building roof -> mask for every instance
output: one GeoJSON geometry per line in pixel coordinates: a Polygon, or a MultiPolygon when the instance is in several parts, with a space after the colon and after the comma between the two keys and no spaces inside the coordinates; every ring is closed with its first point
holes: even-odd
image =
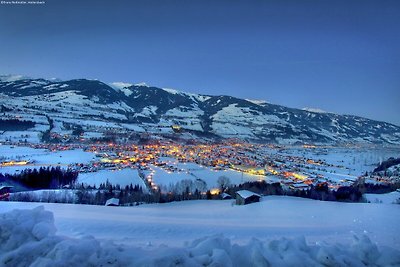
{"type": "Polygon", "coordinates": [[[248,190],[239,190],[241,191],[237,191],[236,193],[243,198],[246,199],[252,196],[255,196],[260,197],[262,196],[258,194],[248,190]]]}
{"type": "Polygon", "coordinates": [[[292,184],[291,187],[298,188],[305,188],[309,187],[309,185],[302,183],[294,183],[296,184],[292,184]]]}
{"type": "Polygon", "coordinates": [[[105,206],[111,206],[109,205],[119,206],[119,199],[117,198],[111,198],[107,200],[105,206]]]}

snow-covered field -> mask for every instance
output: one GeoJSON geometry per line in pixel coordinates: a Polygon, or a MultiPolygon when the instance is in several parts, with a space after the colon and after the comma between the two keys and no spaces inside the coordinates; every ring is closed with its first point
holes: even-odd
{"type": "Polygon", "coordinates": [[[254,175],[249,174],[231,170],[214,170],[211,168],[192,163],[187,163],[186,166],[181,166],[183,167],[181,172],[169,172],[159,167],[155,166],[151,166],[151,170],[154,174],[153,179],[156,184],[161,186],[161,187],[176,183],[185,179],[192,180],[200,179],[206,182],[208,189],[214,188],[218,188],[217,181],[219,177],[224,176],[229,177],[231,184],[239,184],[250,181],[254,181],[267,180],[268,182],[268,177],[264,176],[254,175]]]}
{"type": "Polygon", "coordinates": [[[14,166],[0,166],[0,173],[8,173],[12,174],[23,170],[29,168],[33,169],[34,168],[46,167],[59,166],[67,166],[68,164],[81,163],[85,164],[95,159],[95,154],[90,152],[86,152],[81,149],[68,150],[55,152],[44,149],[35,149],[30,147],[14,146],[4,145],[0,145],[0,149],[1,161],[28,161],[32,162],[26,165],[14,166]]]}
{"type": "Polygon", "coordinates": [[[390,193],[384,194],[364,194],[364,196],[368,202],[373,203],[392,204],[400,204],[400,193],[399,191],[395,191],[390,193]]]}
{"type": "Polygon", "coordinates": [[[276,177],[272,176],[254,175],[237,171],[230,169],[220,170],[216,170],[211,167],[204,166],[194,163],[183,163],[173,158],[165,157],[161,157],[160,160],[167,163],[167,166],[171,166],[180,171],[171,172],[163,168],[151,165],[149,171],[147,171],[148,174],[152,174],[153,181],[164,190],[167,191],[169,186],[177,183],[183,180],[194,180],[199,179],[203,180],[206,184],[207,189],[219,188],[217,181],[219,177],[224,176],[228,177],[231,184],[238,185],[247,182],[261,181],[265,180],[267,182],[275,182],[280,180],[276,177]]]}
{"type": "Polygon", "coordinates": [[[145,191],[146,186],[141,178],[140,178],[136,169],[126,168],[127,169],[115,170],[102,170],[95,172],[83,173],[79,173],[78,179],[78,183],[82,183],[90,185],[95,185],[98,187],[101,183],[105,183],[108,179],[109,183],[114,185],[118,184],[123,187],[130,184],[135,185],[140,185],[145,191]]]}
{"type": "Polygon", "coordinates": [[[400,222],[400,205],[392,205],[326,202],[295,198],[270,196],[264,197],[262,202],[244,206],[232,205],[232,201],[192,201],[146,205],[134,207],[108,207],[79,205],[0,202],[0,209],[2,213],[17,209],[30,209],[42,205],[49,211],[54,213],[57,236],[53,236],[51,213],[40,210],[7,213],[0,216],[2,230],[0,234],[0,263],[15,267],[19,261],[35,262],[34,266],[53,266],[58,263],[80,265],[85,262],[95,265],[134,266],[226,266],[320,266],[362,266],[370,264],[376,266],[400,266],[400,238],[398,234],[398,226],[400,222]]]}
{"type": "Polygon", "coordinates": [[[366,171],[370,172],[381,162],[391,157],[398,157],[400,152],[398,147],[389,148],[385,147],[357,148],[334,147],[328,148],[305,149],[301,148],[290,148],[280,153],[283,154],[297,156],[301,156],[305,158],[309,158],[315,160],[322,160],[330,164],[344,167],[342,168],[325,168],[329,171],[334,171],[339,174],[358,176],[365,173],[366,171]]]}

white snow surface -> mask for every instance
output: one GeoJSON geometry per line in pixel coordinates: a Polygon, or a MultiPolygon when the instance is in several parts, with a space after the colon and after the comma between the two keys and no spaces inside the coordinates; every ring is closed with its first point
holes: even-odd
{"type": "Polygon", "coordinates": [[[132,86],[134,84],[123,82],[112,82],[114,83],[110,83],[109,85],[114,88],[117,89],[121,89],[132,86]]]}
{"type": "Polygon", "coordinates": [[[316,113],[327,113],[327,112],[323,110],[318,108],[306,107],[304,108],[302,108],[302,110],[311,112],[316,113]]]}
{"type": "Polygon", "coordinates": [[[125,95],[129,97],[133,92],[127,87],[131,87],[133,84],[122,82],[114,82],[110,84],[109,85],[116,90],[122,91],[125,95]]]}
{"type": "Polygon", "coordinates": [[[118,184],[123,187],[130,184],[135,185],[139,185],[145,190],[146,186],[141,178],[140,178],[136,169],[127,168],[120,170],[102,170],[95,172],[79,173],[78,178],[78,183],[82,183],[90,185],[94,185],[98,186],[102,183],[106,183],[107,180],[114,185],[118,184]]]}
{"type": "Polygon", "coordinates": [[[8,173],[13,174],[28,168],[53,167],[58,166],[65,167],[69,164],[80,163],[89,163],[90,161],[95,159],[94,153],[86,152],[81,149],[68,150],[62,151],[57,151],[53,152],[48,150],[42,149],[36,149],[28,147],[18,146],[0,145],[0,159],[3,161],[20,160],[24,160],[34,162],[29,164],[20,166],[8,166],[4,167],[0,166],[0,173],[8,173]]]}
{"type": "Polygon", "coordinates": [[[7,266],[400,266],[400,241],[397,233],[400,220],[400,206],[394,205],[324,202],[286,197],[265,197],[262,202],[244,206],[231,205],[231,201],[191,201],[163,204],[145,205],[134,207],[112,207],[60,204],[46,204],[40,207],[35,203],[0,202],[0,251],[0,266],[7,266]]]}
{"type": "Polygon", "coordinates": [[[183,171],[169,172],[163,168],[152,165],[150,165],[150,172],[154,172],[153,177],[153,181],[163,189],[163,190],[168,191],[168,187],[177,183],[183,180],[190,180],[195,181],[196,179],[200,179],[206,183],[207,189],[218,188],[219,186],[217,182],[219,177],[224,176],[228,177],[231,184],[240,184],[246,182],[260,181],[264,180],[267,182],[276,182],[276,178],[272,176],[267,176],[253,175],[229,169],[230,170],[215,170],[211,168],[193,163],[181,163],[175,159],[167,157],[161,157],[162,160],[167,163],[168,166],[172,166],[183,171]]]}
{"type": "Polygon", "coordinates": [[[171,94],[178,94],[181,92],[177,90],[176,89],[166,88],[161,88],[165,91],[166,91],[171,94]]]}
{"type": "Polygon", "coordinates": [[[400,204],[400,193],[399,191],[395,191],[393,192],[392,192],[384,194],[364,194],[364,196],[368,202],[374,203],[389,204],[400,204]]]}
{"type": "Polygon", "coordinates": [[[268,104],[268,102],[264,100],[254,99],[245,99],[248,101],[254,104],[259,105],[268,104]]]}

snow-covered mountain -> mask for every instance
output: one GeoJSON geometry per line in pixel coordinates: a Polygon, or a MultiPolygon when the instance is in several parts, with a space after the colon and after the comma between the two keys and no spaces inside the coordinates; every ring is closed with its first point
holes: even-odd
{"type": "MultiPolygon", "coordinates": [[[[400,127],[387,123],[350,115],[340,115],[307,109],[305,110],[290,108],[262,101],[246,100],[228,96],[212,96],[180,92],[176,90],[159,88],[142,84],[115,83],[107,84],[97,80],[79,79],[65,81],[29,78],[24,76],[0,76],[0,110],[3,115],[2,120],[16,119],[22,121],[31,121],[36,125],[28,130],[38,133],[48,131],[62,135],[70,132],[74,125],[81,125],[84,131],[90,133],[100,133],[111,130],[141,132],[168,133],[172,125],[179,125],[183,133],[187,132],[215,136],[284,143],[305,142],[364,142],[400,144],[400,127]]],[[[0,129],[0,131],[12,131],[13,129],[0,129]]],[[[13,131],[24,129],[20,128],[13,131]]]]}

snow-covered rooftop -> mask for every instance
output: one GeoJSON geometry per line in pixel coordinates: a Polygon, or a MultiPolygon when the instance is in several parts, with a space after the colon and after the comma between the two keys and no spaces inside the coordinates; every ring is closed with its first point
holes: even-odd
{"type": "Polygon", "coordinates": [[[251,191],[247,190],[239,190],[241,191],[237,191],[236,193],[241,196],[241,197],[245,199],[250,197],[252,196],[256,196],[261,197],[260,195],[251,191]]]}
{"type": "Polygon", "coordinates": [[[119,199],[115,198],[110,198],[112,199],[108,199],[106,202],[105,206],[119,206],[119,199]]]}

